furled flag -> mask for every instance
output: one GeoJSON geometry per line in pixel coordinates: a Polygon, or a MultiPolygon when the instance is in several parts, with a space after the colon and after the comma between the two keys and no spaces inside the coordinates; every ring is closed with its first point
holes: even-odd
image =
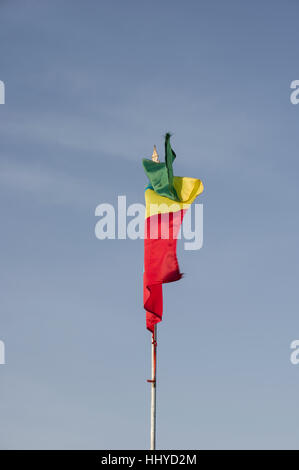
{"type": "Polygon", "coordinates": [[[144,307],[146,311],[146,328],[154,334],[154,326],[162,320],[163,307],[162,284],[179,280],[182,276],[179,267],[176,254],[177,238],[184,215],[194,200],[203,190],[203,184],[199,179],[173,176],[173,162],[176,156],[170,145],[170,135],[168,132],[165,137],[165,163],[159,161],[155,148],[152,160],[143,158],[143,166],[150,183],[146,188],[145,193],[146,209],[144,251],[144,307]]]}

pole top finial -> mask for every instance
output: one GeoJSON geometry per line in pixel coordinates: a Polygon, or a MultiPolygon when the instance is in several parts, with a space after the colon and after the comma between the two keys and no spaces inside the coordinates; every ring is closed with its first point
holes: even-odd
{"type": "Polygon", "coordinates": [[[159,157],[157,152],[156,145],[154,145],[152,157],[152,161],[156,162],[157,164],[159,161],[159,157]]]}

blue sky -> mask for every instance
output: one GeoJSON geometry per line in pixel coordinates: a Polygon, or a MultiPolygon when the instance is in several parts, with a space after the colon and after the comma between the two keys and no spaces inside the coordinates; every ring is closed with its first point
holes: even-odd
{"type": "Polygon", "coordinates": [[[60,448],[143,449],[149,445],[149,412],[150,336],[146,330],[142,299],[143,241],[119,240],[99,241],[94,234],[96,206],[103,202],[116,203],[118,195],[126,195],[128,203],[143,202],[146,181],[140,158],[151,155],[153,143],[163,157],[163,133],[172,131],[172,144],[177,154],[174,174],[200,177],[206,188],[199,201],[204,204],[204,247],[197,252],[178,250],[184,280],[164,287],[164,320],[159,326],[157,447],[167,449],[298,448],[298,404],[299,366],[290,364],[290,342],[299,337],[298,300],[298,138],[299,107],[290,103],[290,83],[298,78],[298,2],[179,1],[25,1],[0,2],[0,78],[6,84],[6,104],[0,106],[1,276],[2,290],[0,336],[6,346],[6,365],[0,366],[0,446],[4,449],[60,448]]]}

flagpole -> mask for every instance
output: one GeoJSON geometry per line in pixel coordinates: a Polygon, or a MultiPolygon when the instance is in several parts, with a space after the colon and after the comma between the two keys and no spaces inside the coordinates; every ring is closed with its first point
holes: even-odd
{"type": "MultiPolygon", "coordinates": [[[[151,381],[150,379],[151,385],[151,423],[150,446],[150,450],[156,450],[156,376],[157,354],[157,325],[155,325],[154,330],[152,336],[152,349],[151,353],[152,359],[152,367],[151,381]]],[[[156,147],[154,144],[153,154],[152,155],[152,159],[155,163],[159,163],[159,158],[156,147]]]]}
{"type": "Polygon", "coordinates": [[[153,334],[152,339],[152,367],[151,390],[151,425],[150,446],[150,450],[156,450],[156,367],[157,359],[156,355],[157,339],[157,325],[155,325],[153,334]]]}

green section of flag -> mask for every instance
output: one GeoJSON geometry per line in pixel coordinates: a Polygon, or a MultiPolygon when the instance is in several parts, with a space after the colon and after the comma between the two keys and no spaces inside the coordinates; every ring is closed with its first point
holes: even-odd
{"type": "Polygon", "coordinates": [[[142,163],[146,174],[155,192],[160,195],[176,201],[179,201],[176,191],[173,184],[173,161],[175,160],[176,156],[175,152],[172,150],[170,142],[170,135],[168,132],[165,136],[165,162],[161,162],[157,163],[149,159],[143,159],[142,163]]]}

